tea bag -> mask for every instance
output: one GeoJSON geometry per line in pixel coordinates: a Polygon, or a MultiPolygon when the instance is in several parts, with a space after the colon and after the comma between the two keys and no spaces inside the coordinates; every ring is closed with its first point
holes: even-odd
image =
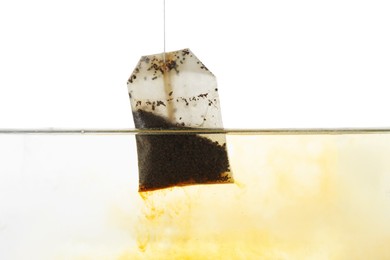
{"type": "Polygon", "coordinates": [[[197,134],[185,133],[185,129],[202,128],[223,128],[217,87],[216,78],[188,48],[178,51],[141,57],[140,61],[128,81],[128,90],[136,129],[181,129],[181,133],[136,135],[139,175],[139,191],[147,191],[175,186],[198,184],[227,183],[234,183],[230,169],[226,146],[225,136],[221,134],[197,134]]]}

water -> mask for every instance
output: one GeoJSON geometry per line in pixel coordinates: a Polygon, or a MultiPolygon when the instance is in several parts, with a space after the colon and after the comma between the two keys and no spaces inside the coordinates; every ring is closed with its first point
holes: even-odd
{"type": "Polygon", "coordinates": [[[387,246],[390,242],[390,131],[383,129],[229,130],[195,130],[191,133],[226,134],[229,155],[236,184],[202,185],[167,189],[146,193],[138,193],[138,179],[135,134],[179,134],[175,131],[97,130],[48,130],[2,130],[0,136],[0,259],[294,259],[389,259],[390,255],[387,246]]]}

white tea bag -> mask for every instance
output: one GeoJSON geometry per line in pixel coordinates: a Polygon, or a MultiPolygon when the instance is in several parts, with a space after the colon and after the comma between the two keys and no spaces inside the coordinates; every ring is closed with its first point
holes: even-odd
{"type": "MultiPolygon", "coordinates": [[[[128,88],[135,126],[139,129],[178,129],[199,128],[223,128],[217,87],[216,78],[194,54],[188,48],[178,51],[161,54],[143,56],[128,81],[128,88]]],[[[140,183],[140,191],[144,191],[175,186],[194,184],[221,183],[232,183],[233,179],[229,169],[229,163],[226,148],[226,140],[223,134],[205,134],[201,135],[189,134],[166,134],[164,135],[136,135],[137,143],[140,183]]]]}

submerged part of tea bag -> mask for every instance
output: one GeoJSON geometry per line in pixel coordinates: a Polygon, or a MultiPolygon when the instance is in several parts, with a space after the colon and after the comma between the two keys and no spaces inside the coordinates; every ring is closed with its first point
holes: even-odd
{"type": "MultiPolygon", "coordinates": [[[[217,87],[216,78],[194,54],[188,48],[178,51],[147,56],[143,56],[128,81],[128,89],[136,129],[179,129],[183,130],[191,128],[223,128],[217,87]]],[[[179,134],[145,135],[136,135],[139,175],[139,191],[146,191],[170,187],[196,184],[229,183],[234,182],[230,169],[226,146],[225,136],[221,134],[179,134]]]]}

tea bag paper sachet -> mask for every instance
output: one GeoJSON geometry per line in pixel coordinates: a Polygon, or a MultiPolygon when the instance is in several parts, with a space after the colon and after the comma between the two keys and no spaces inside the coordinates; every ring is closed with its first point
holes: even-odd
{"type": "Polygon", "coordinates": [[[128,81],[128,90],[136,129],[179,129],[184,131],[180,133],[136,135],[139,175],[139,191],[147,191],[175,186],[180,186],[197,184],[230,183],[234,182],[230,169],[226,145],[226,137],[221,134],[182,134],[186,129],[201,128],[223,128],[217,87],[216,78],[189,49],[165,53],[165,62],[163,54],[159,54],[142,57],[128,81]]]}

